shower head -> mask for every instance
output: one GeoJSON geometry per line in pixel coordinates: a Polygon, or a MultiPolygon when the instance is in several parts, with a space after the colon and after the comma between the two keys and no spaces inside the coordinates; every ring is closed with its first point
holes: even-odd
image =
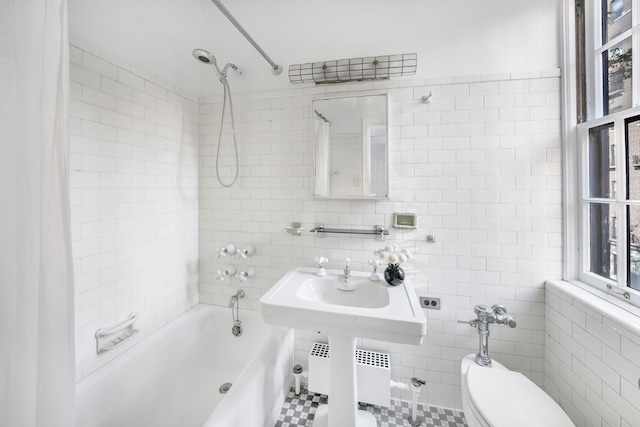
{"type": "Polygon", "coordinates": [[[216,64],[216,59],[214,55],[208,51],[203,49],[195,49],[192,51],[192,55],[199,61],[208,65],[215,64],[216,64]]]}

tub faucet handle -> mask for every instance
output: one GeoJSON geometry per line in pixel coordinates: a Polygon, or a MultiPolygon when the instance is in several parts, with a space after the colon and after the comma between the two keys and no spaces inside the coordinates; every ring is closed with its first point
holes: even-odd
{"type": "Polygon", "coordinates": [[[225,280],[225,276],[231,277],[236,274],[236,270],[235,266],[231,265],[228,265],[224,271],[218,270],[217,273],[217,280],[219,281],[223,281],[225,280]]]}
{"type": "Polygon", "coordinates": [[[218,259],[219,258],[223,257],[227,255],[232,255],[237,252],[236,251],[236,246],[231,243],[230,243],[225,246],[221,248],[217,248],[218,255],[218,259]]]}
{"type": "Polygon", "coordinates": [[[255,246],[251,244],[248,244],[244,249],[236,251],[237,257],[240,258],[245,259],[254,255],[256,251],[255,246]]]}
{"type": "Polygon", "coordinates": [[[250,266],[249,266],[246,271],[240,272],[237,276],[241,282],[243,282],[250,278],[254,277],[256,274],[254,267],[250,266]]]}

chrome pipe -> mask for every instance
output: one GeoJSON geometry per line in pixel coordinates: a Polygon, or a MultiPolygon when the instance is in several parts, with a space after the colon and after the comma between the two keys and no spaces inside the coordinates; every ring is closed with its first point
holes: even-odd
{"type": "Polygon", "coordinates": [[[266,53],[255,41],[244,29],[240,24],[219,0],[211,0],[216,6],[238,30],[252,45],[263,57],[271,66],[275,75],[282,73],[282,67],[276,64],[266,53]]]}

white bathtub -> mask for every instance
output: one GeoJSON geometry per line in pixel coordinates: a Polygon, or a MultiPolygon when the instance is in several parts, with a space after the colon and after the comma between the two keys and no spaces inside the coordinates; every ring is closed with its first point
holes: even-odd
{"type": "Polygon", "coordinates": [[[119,357],[77,383],[76,392],[76,427],[83,427],[228,427],[238,426],[273,427],[292,382],[293,350],[293,330],[269,326],[262,323],[258,313],[240,309],[240,315],[244,332],[239,338],[231,334],[232,321],[230,308],[199,304],[119,357]],[[219,394],[219,387],[228,382],[233,384],[228,394],[219,394]]]}

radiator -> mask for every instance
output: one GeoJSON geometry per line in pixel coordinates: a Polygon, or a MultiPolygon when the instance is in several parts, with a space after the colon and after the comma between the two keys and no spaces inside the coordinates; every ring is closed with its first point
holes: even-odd
{"type": "MultiPolygon", "coordinates": [[[[355,355],[356,361],[356,370],[358,397],[359,402],[388,407],[390,403],[390,379],[391,381],[389,355],[385,353],[356,349],[355,355]]],[[[330,381],[330,366],[329,345],[322,343],[314,343],[309,355],[308,368],[308,391],[320,394],[329,395],[330,381]]]]}

